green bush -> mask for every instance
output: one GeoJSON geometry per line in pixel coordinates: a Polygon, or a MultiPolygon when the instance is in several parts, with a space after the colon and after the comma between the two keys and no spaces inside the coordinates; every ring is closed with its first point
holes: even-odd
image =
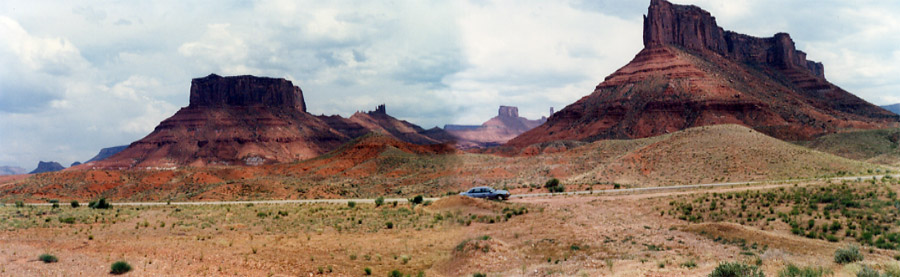
{"type": "Polygon", "coordinates": [[[112,207],[112,205],[111,204],[107,202],[105,198],[100,198],[97,202],[93,201],[89,203],[88,207],[92,209],[108,209],[112,207]]]}
{"type": "Polygon", "coordinates": [[[850,246],[850,247],[838,249],[835,252],[834,257],[834,261],[839,264],[845,264],[864,260],[864,256],[860,253],[858,247],[854,246],[850,246]]]}
{"type": "Polygon", "coordinates": [[[384,203],[384,197],[380,197],[382,196],[379,197],[375,199],[375,203],[376,207],[379,207],[383,205],[384,203]]]}
{"type": "Polygon", "coordinates": [[[393,223],[391,222],[386,222],[386,225],[387,229],[392,229],[393,227],[393,223]]]}
{"type": "Polygon", "coordinates": [[[367,267],[363,269],[365,270],[364,271],[365,275],[367,275],[367,276],[372,274],[372,269],[368,267],[367,267]]]}
{"type": "Polygon", "coordinates": [[[60,216],[59,219],[60,223],[73,224],[75,223],[76,219],[73,217],[64,217],[60,216]]]}
{"type": "Polygon", "coordinates": [[[550,193],[558,193],[563,192],[565,191],[565,187],[561,184],[559,180],[555,178],[551,179],[545,183],[544,187],[547,188],[550,193]]]}
{"type": "Polygon", "coordinates": [[[352,201],[349,201],[348,203],[348,207],[351,208],[355,208],[356,206],[356,202],[352,201]]]}
{"type": "Polygon", "coordinates": [[[758,267],[744,264],[739,262],[734,262],[732,263],[720,263],[709,275],[709,277],[764,277],[764,274],[758,267]]]}
{"type": "Polygon", "coordinates": [[[72,208],[76,208],[80,207],[80,203],[77,201],[74,200],[70,202],[70,204],[72,208]]]}
{"type": "Polygon", "coordinates": [[[128,272],[132,270],[132,268],[127,262],[123,261],[117,261],[111,265],[111,269],[110,273],[118,275],[119,274],[123,274],[128,272]]]}
{"type": "Polygon", "coordinates": [[[544,187],[547,188],[554,187],[560,185],[560,181],[556,178],[552,178],[545,183],[544,187]]]}
{"type": "Polygon", "coordinates": [[[45,263],[54,263],[58,261],[57,257],[54,256],[49,254],[43,254],[39,256],[39,260],[45,263]]]}
{"type": "Polygon", "coordinates": [[[827,273],[825,269],[820,267],[802,267],[802,268],[792,264],[788,264],[785,268],[780,271],[778,275],[780,277],[819,277],[823,276],[827,273]]]}
{"type": "Polygon", "coordinates": [[[392,270],[389,275],[391,277],[402,277],[403,275],[400,271],[395,269],[396,270],[392,270]]]}
{"type": "Polygon", "coordinates": [[[476,277],[486,277],[486,274],[482,273],[475,273],[471,276],[476,277]]]}
{"type": "Polygon", "coordinates": [[[15,203],[15,207],[17,208],[21,208],[25,206],[23,201],[16,201],[15,203]]]}

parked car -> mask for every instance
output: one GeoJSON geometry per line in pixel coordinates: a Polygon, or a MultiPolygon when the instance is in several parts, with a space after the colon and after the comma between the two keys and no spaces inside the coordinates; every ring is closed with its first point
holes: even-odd
{"type": "Polygon", "coordinates": [[[461,192],[460,195],[465,196],[476,198],[481,198],[494,199],[505,200],[509,198],[510,196],[509,192],[505,190],[496,190],[492,188],[488,187],[475,187],[465,192],[461,192]]]}

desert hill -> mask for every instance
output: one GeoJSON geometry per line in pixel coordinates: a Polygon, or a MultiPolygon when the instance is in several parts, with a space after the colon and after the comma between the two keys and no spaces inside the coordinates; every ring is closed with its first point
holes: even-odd
{"type": "Polygon", "coordinates": [[[475,185],[489,185],[508,188],[517,194],[543,190],[539,187],[550,178],[560,178],[569,190],[612,188],[614,183],[627,187],[663,186],[700,183],[733,182],[810,178],[840,174],[866,174],[870,170],[886,169],[881,166],[839,157],[784,142],[740,125],[717,125],[693,128],[650,138],[628,140],[604,140],[591,143],[575,142],[550,142],[531,146],[523,150],[531,154],[508,157],[460,152],[446,145],[419,145],[403,142],[384,134],[371,134],[352,141],[318,158],[289,163],[249,167],[245,166],[187,167],[170,170],[148,169],[113,170],[79,170],[37,175],[0,185],[0,194],[8,196],[56,199],[82,199],[100,196],[124,200],[204,200],[345,198],[387,196],[438,195],[460,191],[475,185]]]}
{"type": "Polygon", "coordinates": [[[420,127],[391,117],[384,112],[384,105],[372,113],[355,115],[348,119],[337,116],[317,116],[307,113],[302,91],[288,80],[249,76],[222,77],[214,75],[192,80],[189,106],[181,109],[176,114],[160,123],[153,132],[120,152],[103,161],[87,166],[93,168],[171,167],[186,166],[234,165],[256,165],[289,162],[315,157],[334,149],[356,137],[372,132],[382,132],[404,141],[425,144],[441,143],[439,139],[432,138],[420,127]]]}
{"type": "Polygon", "coordinates": [[[826,81],[823,64],[807,60],[804,52],[797,50],[788,34],[780,33],[768,38],[758,38],[723,30],[709,13],[695,6],[674,5],[664,0],[653,0],[644,21],[644,47],[631,62],[606,78],[593,92],[550,117],[546,123],[512,140],[507,144],[519,147],[554,140],[583,140],[645,138],[693,127],[720,124],[741,124],[783,140],[805,140],[837,130],[854,128],[877,129],[896,125],[900,118],[849,93],[826,81]]]}
{"type": "Polygon", "coordinates": [[[799,144],[820,151],[851,159],[864,161],[877,164],[890,165],[900,167],[900,129],[886,129],[882,130],[866,130],[833,134],[822,136],[812,141],[797,142],[799,144]]]}
{"type": "Polygon", "coordinates": [[[481,148],[501,145],[513,138],[546,122],[546,118],[531,120],[519,116],[518,107],[504,106],[499,106],[498,115],[492,118],[480,125],[475,126],[461,125],[445,125],[444,130],[456,138],[458,148],[464,149],[475,148],[481,148]]]}

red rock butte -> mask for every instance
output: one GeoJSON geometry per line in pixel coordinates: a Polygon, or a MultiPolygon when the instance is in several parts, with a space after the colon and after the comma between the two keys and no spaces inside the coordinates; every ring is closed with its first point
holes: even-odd
{"type": "Polygon", "coordinates": [[[820,63],[808,60],[805,53],[796,49],[793,41],[788,34],[780,33],[768,38],[759,38],[728,31],[718,26],[714,17],[699,7],[672,4],[664,0],[652,0],[644,21],[644,47],[631,62],[609,76],[590,94],[551,116],[546,123],[510,141],[508,145],[522,147],[537,143],[559,140],[593,141],[603,139],[627,139],[649,137],[694,127],[718,124],[740,124],[784,140],[806,140],[824,134],[850,129],[871,129],[897,126],[900,117],[869,103],[826,81],[824,66],[820,63]]]}
{"type": "Polygon", "coordinates": [[[425,130],[413,124],[388,116],[383,104],[375,112],[357,113],[348,119],[338,116],[315,116],[306,112],[306,106],[301,89],[284,79],[249,76],[222,77],[214,74],[193,80],[190,92],[190,103],[171,117],[161,122],[152,133],[130,145],[125,149],[105,160],[85,164],[80,168],[111,168],[200,166],[215,165],[254,165],[289,162],[316,157],[356,138],[371,133],[381,133],[405,142],[420,144],[437,144],[446,142],[448,135],[438,130],[425,130]]]}

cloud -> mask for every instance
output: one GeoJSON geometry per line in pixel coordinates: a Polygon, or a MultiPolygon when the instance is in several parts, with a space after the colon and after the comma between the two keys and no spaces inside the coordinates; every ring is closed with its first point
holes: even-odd
{"type": "MultiPolygon", "coordinates": [[[[100,148],[129,143],[148,134],[156,124],[187,104],[190,79],[214,73],[225,75],[251,74],[287,78],[302,88],[311,113],[348,115],[386,102],[389,114],[426,127],[455,123],[478,124],[495,115],[498,105],[517,105],[521,114],[534,119],[546,114],[551,105],[558,110],[591,92],[600,81],[633,58],[642,46],[642,17],[649,1],[589,0],[547,1],[526,0],[416,1],[313,1],[309,0],[110,2],[101,6],[82,0],[49,3],[38,1],[0,1],[0,119],[0,165],[33,166],[40,159],[67,163],[92,157],[100,148]]],[[[763,0],[672,0],[678,3],[698,5],[710,11],[724,28],[761,37],[788,31],[811,60],[823,61],[830,81],[878,105],[900,101],[900,54],[895,46],[900,44],[899,4],[889,1],[852,2],[829,0],[815,2],[763,0]]]]}

